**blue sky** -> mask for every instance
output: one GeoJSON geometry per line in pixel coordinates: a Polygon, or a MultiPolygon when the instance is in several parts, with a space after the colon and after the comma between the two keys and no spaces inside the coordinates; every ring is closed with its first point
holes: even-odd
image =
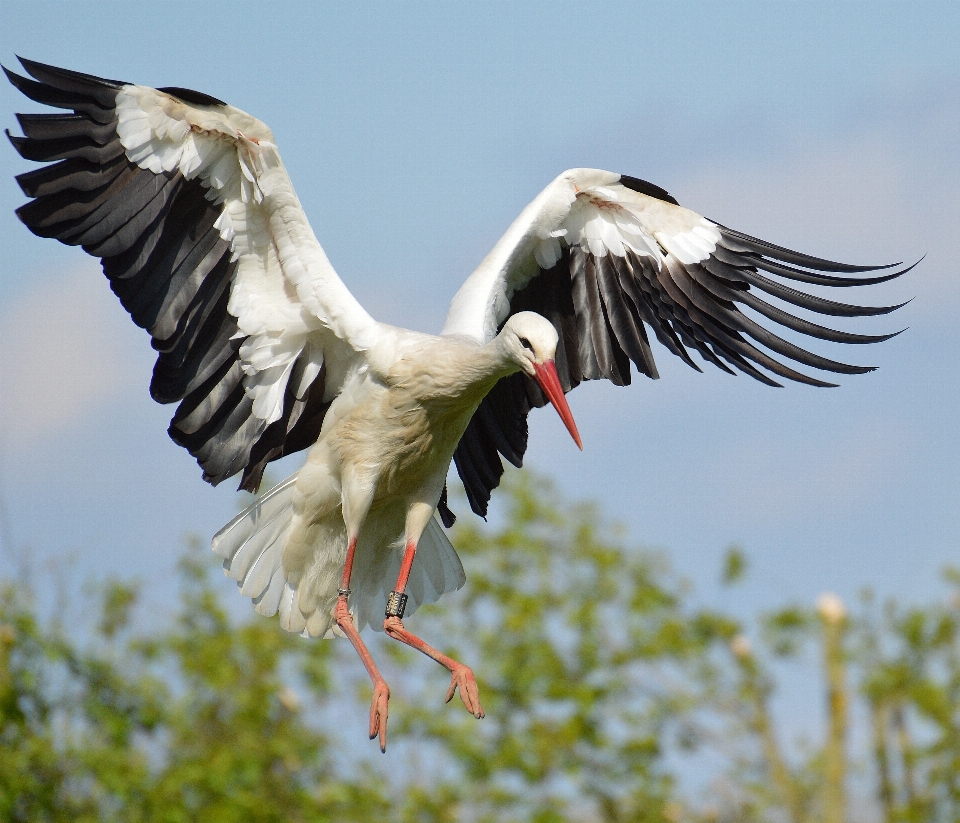
{"type": "MultiPolygon", "coordinates": [[[[192,87],[226,100],[271,124],[311,222],[341,277],[376,318],[426,331],[439,331],[449,298],[524,205],[559,172],[575,165],[600,167],[652,180],[699,213],[767,240],[835,259],[871,263],[926,257],[914,273],[867,296],[867,303],[916,299],[894,316],[858,325],[856,330],[910,330],[885,344],[842,354],[881,369],[829,391],[796,386],[776,390],[711,370],[699,375],[660,350],[661,381],[580,387],[570,398],[586,447],[578,454],[554,414],[533,414],[528,464],[555,479],[566,495],[596,499],[639,543],[660,548],[711,599],[742,613],[796,599],[809,603],[826,588],[850,599],[863,586],[917,600],[936,593],[939,567],[960,560],[958,373],[960,283],[955,248],[960,222],[960,8],[954,3],[475,4],[189,3],[171,1],[149,7],[124,3],[7,3],[0,35],[0,60],[14,68],[16,55],[135,83],[192,87]],[[752,560],[751,583],[732,595],[713,585],[722,552],[739,543],[752,560]]],[[[77,576],[117,573],[142,577],[160,603],[182,533],[212,534],[235,513],[237,499],[228,486],[208,488],[191,457],[165,437],[171,409],[155,406],[146,392],[152,360],[147,336],[128,321],[93,262],[79,251],[32,237],[12,214],[23,199],[11,177],[31,165],[0,148],[0,347],[0,494],[4,519],[0,563],[29,556],[40,587],[53,586],[65,555],[74,555],[77,576]]],[[[38,108],[0,84],[2,121],[13,130],[13,112],[38,108]]]]}

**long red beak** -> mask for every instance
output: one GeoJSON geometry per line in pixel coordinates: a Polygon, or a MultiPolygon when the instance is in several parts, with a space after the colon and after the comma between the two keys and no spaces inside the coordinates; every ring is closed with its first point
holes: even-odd
{"type": "Polygon", "coordinates": [[[533,363],[536,378],[540,386],[555,409],[580,450],[583,450],[581,439],[558,377],[554,361],[550,360],[542,364],[533,363]]]}

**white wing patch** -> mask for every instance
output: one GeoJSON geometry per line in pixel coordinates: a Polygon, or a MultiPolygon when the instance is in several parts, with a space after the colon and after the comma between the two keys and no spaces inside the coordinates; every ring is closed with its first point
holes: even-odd
{"type": "Polygon", "coordinates": [[[688,265],[709,257],[721,239],[714,223],[684,208],[635,191],[621,184],[619,174],[593,169],[575,169],[562,173],[521,213],[477,270],[468,278],[452,301],[443,334],[465,334],[484,342],[493,338],[510,312],[510,298],[538,274],[537,267],[547,271],[559,261],[564,248],[578,247],[597,257],[633,255],[650,257],[659,268],[668,254],[688,265]]]}
{"type": "Polygon", "coordinates": [[[720,234],[713,223],[681,207],[633,191],[621,185],[595,185],[577,189],[574,200],[560,227],[551,233],[563,238],[569,247],[579,246],[600,258],[609,253],[621,258],[629,251],[637,255],[651,257],[660,267],[666,254],[672,254],[685,264],[691,264],[710,256],[720,239],[720,234]]]}
{"type": "Polygon", "coordinates": [[[660,253],[655,241],[641,223],[637,214],[630,210],[629,206],[620,202],[614,190],[598,187],[579,192],[564,223],[565,239],[569,246],[581,246],[600,258],[609,252],[621,258],[629,250],[639,255],[652,257],[660,263],[660,253]]]}
{"type": "MultiPolygon", "coordinates": [[[[301,357],[311,340],[330,332],[349,343],[355,351],[366,351],[375,341],[376,324],[351,295],[335,273],[307,221],[267,125],[231,106],[196,107],[155,89],[128,84],[117,94],[118,134],[130,161],[155,173],[178,171],[188,180],[198,178],[206,189],[206,198],[224,208],[214,227],[231,247],[236,266],[227,311],[238,320],[238,337],[247,338],[240,350],[245,390],[253,402],[253,414],[268,424],[282,417],[285,388],[297,363],[303,361],[297,377],[301,384],[316,377],[323,362],[323,345],[314,345],[306,359],[301,357]]],[[[296,387],[301,397],[309,384],[296,387]]]]}

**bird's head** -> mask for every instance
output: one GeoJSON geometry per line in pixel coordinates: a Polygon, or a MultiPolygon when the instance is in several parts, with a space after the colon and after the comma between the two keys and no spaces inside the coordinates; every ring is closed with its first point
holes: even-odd
{"type": "Polygon", "coordinates": [[[554,360],[559,339],[554,325],[540,315],[525,310],[509,317],[499,335],[501,343],[509,359],[530,377],[536,377],[535,366],[554,360]]]}
{"type": "Polygon", "coordinates": [[[582,451],[582,442],[559,380],[554,361],[559,340],[558,334],[553,324],[540,315],[532,312],[520,312],[508,318],[498,337],[501,345],[508,359],[517,365],[520,370],[537,381],[544,393],[555,408],[577,445],[582,451]]]}

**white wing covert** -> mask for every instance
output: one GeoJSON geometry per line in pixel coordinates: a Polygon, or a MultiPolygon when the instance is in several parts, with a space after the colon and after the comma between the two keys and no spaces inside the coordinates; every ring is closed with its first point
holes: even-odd
{"type": "MultiPolygon", "coordinates": [[[[464,334],[484,343],[494,338],[511,314],[534,310],[554,323],[560,338],[555,365],[565,392],[586,380],[606,378],[618,386],[631,383],[631,362],[640,374],[659,377],[647,333],[648,327],[668,350],[699,371],[690,350],[728,373],[743,372],[769,385],[780,386],[771,374],[816,386],[834,385],[794,370],[777,356],[817,369],[850,375],[873,370],[869,367],[852,366],[817,355],[782,338],[740,310],[743,305],[761,317],[811,337],[848,344],[875,343],[894,336],[854,334],[817,325],[759,297],[759,293],[818,314],[852,317],[886,314],[899,306],[867,307],[835,302],[788,286],[782,280],[834,287],[868,286],[898,277],[910,269],[869,277],[848,277],[893,266],[851,266],[806,255],[739,233],[680,206],[666,191],[645,181],[602,170],[576,169],[562,173],[523,211],[453,299],[443,334],[464,334]]],[[[502,456],[519,467],[527,444],[527,413],[546,402],[536,383],[520,373],[501,380],[482,402],[456,450],[455,461],[473,511],[484,516],[491,492],[503,474],[502,456]]]]}
{"type": "Polygon", "coordinates": [[[256,490],[267,462],[314,443],[326,409],[339,390],[329,375],[340,375],[375,342],[377,326],[336,275],[307,221],[268,127],[255,118],[208,95],[180,88],[157,89],[117,82],[21,60],[33,80],[6,71],[11,83],[36,102],[72,110],[71,114],[18,115],[25,137],[9,137],[22,157],[51,164],[17,178],[30,201],[16,213],[35,234],[78,246],[100,259],[112,287],[136,323],[150,332],[158,354],[150,394],[160,403],[180,403],[169,427],[170,436],[198,459],[206,479],[214,484],[242,470],[241,488],[256,490]]]}

